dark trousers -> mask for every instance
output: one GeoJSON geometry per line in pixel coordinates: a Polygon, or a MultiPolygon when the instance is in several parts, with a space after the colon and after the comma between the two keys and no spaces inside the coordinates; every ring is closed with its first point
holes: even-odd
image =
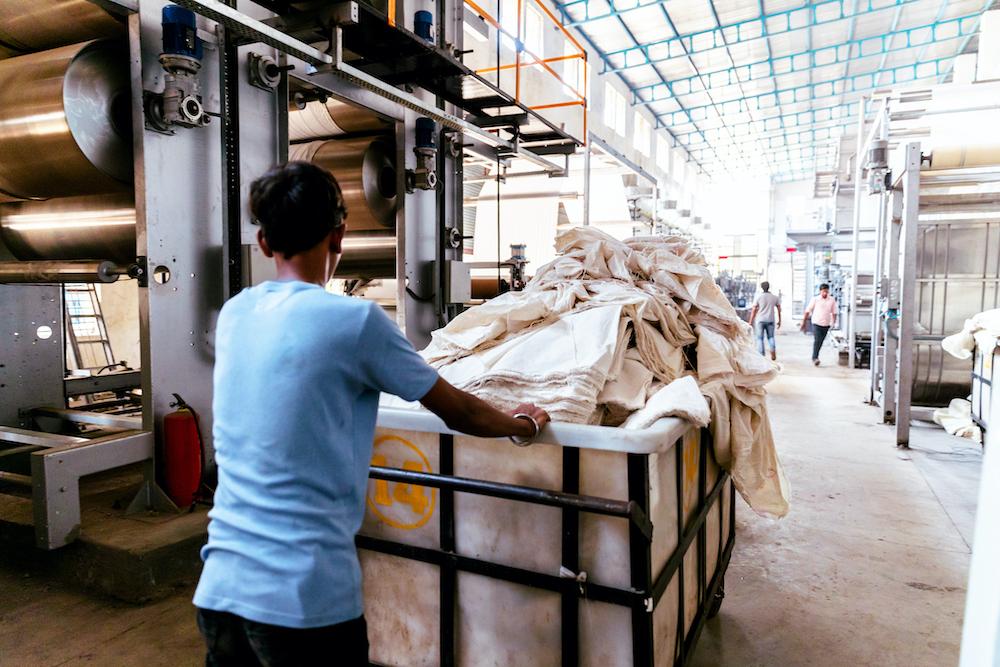
{"type": "Polygon", "coordinates": [[[829,331],[830,326],[820,326],[822,325],[812,324],[814,337],[814,342],[812,355],[812,359],[815,360],[819,359],[819,354],[824,341],[829,331]]]}
{"type": "Polygon", "coordinates": [[[273,667],[319,665],[335,665],[347,667],[368,667],[368,651],[367,626],[363,616],[343,623],[322,627],[302,629],[283,627],[254,622],[233,614],[198,608],[197,618],[198,626],[207,646],[206,667],[273,667]]]}

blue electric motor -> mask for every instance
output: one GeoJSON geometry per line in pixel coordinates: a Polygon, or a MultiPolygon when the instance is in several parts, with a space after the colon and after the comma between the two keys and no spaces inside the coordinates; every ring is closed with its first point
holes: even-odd
{"type": "Polygon", "coordinates": [[[162,37],[164,54],[189,57],[200,61],[203,56],[203,49],[201,41],[197,36],[196,19],[194,12],[176,5],[165,5],[162,10],[162,37]]]}
{"type": "Polygon", "coordinates": [[[432,32],[433,24],[433,16],[431,12],[426,10],[421,10],[414,13],[414,33],[428,42],[433,42],[432,32]]]}
{"type": "Polygon", "coordinates": [[[432,119],[425,117],[417,117],[415,124],[415,144],[416,148],[436,149],[436,140],[435,136],[436,130],[436,124],[432,119]]]}

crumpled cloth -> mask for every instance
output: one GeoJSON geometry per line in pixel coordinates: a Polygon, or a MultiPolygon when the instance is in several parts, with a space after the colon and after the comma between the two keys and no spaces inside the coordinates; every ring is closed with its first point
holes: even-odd
{"type": "Polygon", "coordinates": [[[968,400],[960,399],[952,399],[947,408],[940,408],[933,411],[932,418],[935,423],[941,426],[949,434],[970,439],[977,443],[982,443],[982,432],[972,419],[972,405],[968,400]]]}
{"type": "Polygon", "coordinates": [[[646,404],[629,416],[621,427],[628,429],[646,429],[663,417],[681,417],[700,427],[708,426],[711,420],[710,408],[693,376],[684,376],[661,388],[652,395],[646,404]]]}
{"type": "Polygon", "coordinates": [[[962,331],[947,337],[941,343],[943,349],[953,356],[963,360],[970,359],[977,342],[985,348],[991,339],[994,344],[1000,336],[1000,308],[981,312],[965,321],[962,331]]]}
{"type": "Polygon", "coordinates": [[[776,376],[778,367],[755,351],[751,328],[741,320],[709,272],[703,256],[678,237],[637,237],[622,242],[590,226],[562,232],[556,240],[557,257],[539,269],[523,291],[507,293],[466,311],[432,334],[432,342],[421,354],[449,382],[500,408],[527,401],[546,409],[554,420],[644,429],[659,418],[674,415],[711,430],[716,459],[731,472],[735,486],[753,510],[780,517],[788,513],[788,485],[778,459],[767,414],[764,385],[776,376]]]}

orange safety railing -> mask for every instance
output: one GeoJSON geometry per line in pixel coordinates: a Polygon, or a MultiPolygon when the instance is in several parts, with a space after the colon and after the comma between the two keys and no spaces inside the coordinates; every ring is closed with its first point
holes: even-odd
{"type": "Polygon", "coordinates": [[[569,99],[549,102],[541,101],[524,105],[531,110],[538,111],[561,108],[580,107],[582,114],[583,136],[580,140],[586,144],[587,130],[587,114],[588,72],[587,53],[580,43],[541,0],[516,0],[516,32],[504,26],[500,16],[503,0],[497,0],[497,18],[492,15],[474,0],[464,0],[465,4],[484,21],[497,31],[497,40],[502,34],[514,42],[514,63],[501,63],[499,57],[495,64],[474,70],[478,74],[496,73],[497,86],[501,87],[501,72],[514,70],[514,100],[520,104],[524,102],[522,91],[522,69],[537,67],[551,75],[560,85],[561,89],[569,92],[569,99]],[[564,49],[564,55],[544,57],[527,48],[524,42],[525,32],[525,5],[535,5],[550,23],[555,26],[572,49],[564,49]],[[574,61],[579,63],[575,69],[576,81],[569,82],[553,68],[551,63],[574,61]]]}

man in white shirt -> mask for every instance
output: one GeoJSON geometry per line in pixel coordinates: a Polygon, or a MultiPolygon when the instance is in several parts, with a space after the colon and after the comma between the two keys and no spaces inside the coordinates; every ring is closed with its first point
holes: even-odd
{"type": "Polygon", "coordinates": [[[824,283],[820,285],[819,295],[813,298],[806,309],[801,327],[802,331],[806,331],[807,321],[811,318],[813,328],[814,340],[812,356],[812,361],[815,366],[819,366],[819,352],[830,329],[835,326],[838,308],[837,301],[829,295],[829,285],[824,283]]]}
{"type": "Polygon", "coordinates": [[[764,338],[767,337],[772,361],[776,359],[775,328],[780,328],[781,320],[781,313],[780,298],[769,292],[769,282],[765,281],[761,283],[762,293],[757,297],[750,315],[749,323],[754,329],[755,336],[760,354],[765,355],[764,338]]]}

